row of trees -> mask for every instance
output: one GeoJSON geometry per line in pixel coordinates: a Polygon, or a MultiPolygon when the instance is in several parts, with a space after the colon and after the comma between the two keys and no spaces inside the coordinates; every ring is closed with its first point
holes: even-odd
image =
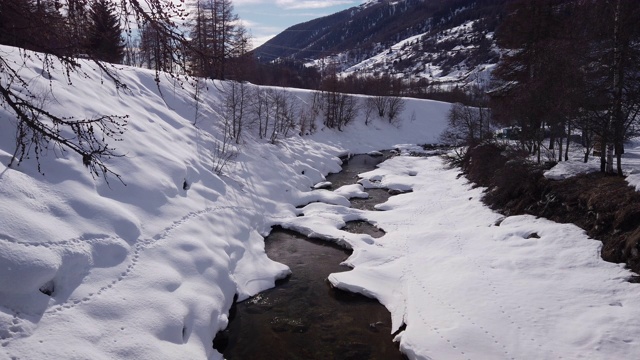
{"type": "Polygon", "coordinates": [[[220,79],[229,78],[242,78],[242,64],[249,61],[250,41],[247,31],[240,23],[230,0],[197,0],[183,7],[156,1],[155,7],[165,6],[164,12],[171,12],[171,16],[156,16],[151,9],[143,9],[138,2],[123,2],[118,8],[112,0],[1,0],[0,5],[0,44],[8,45],[51,54],[72,57],[85,57],[111,63],[122,63],[170,72],[181,71],[197,76],[220,79]],[[136,26],[131,28],[132,19],[128,16],[135,10],[149,13],[135,18],[136,26]],[[182,26],[177,23],[178,18],[182,26]]]}
{"type": "Polygon", "coordinates": [[[183,71],[194,76],[216,79],[246,79],[252,60],[250,54],[251,44],[248,32],[242,25],[234,11],[232,0],[195,0],[187,6],[184,17],[184,23],[182,27],[175,27],[175,32],[184,31],[188,38],[181,42],[175,42],[173,38],[164,32],[158,30],[154,24],[144,24],[140,33],[140,37],[130,41],[125,58],[126,65],[143,67],[168,72],[183,71]],[[173,54],[178,54],[177,59],[173,54]]]}
{"type": "Polygon", "coordinates": [[[497,34],[497,42],[506,51],[494,73],[496,81],[490,92],[494,119],[506,125],[517,125],[521,130],[521,139],[532,152],[537,152],[539,161],[546,131],[551,137],[549,148],[558,147],[558,160],[567,157],[566,147],[563,155],[563,139],[568,139],[572,131],[580,129],[586,146],[585,162],[592,147],[596,146],[601,156],[601,171],[613,173],[613,156],[616,155],[616,172],[622,176],[621,157],[624,151],[624,142],[630,137],[636,135],[640,121],[640,23],[640,2],[631,0],[519,0],[509,4],[506,18],[497,34]]]}
{"type": "Polygon", "coordinates": [[[244,82],[229,81],[224,84],[222,90],[225,95],[222,109],[218,110],[224,122],[224,137],[239,145],[246,130],[252,131],[257,137],[274,142],[280,138],[284,138],[297,131],[301,135],[307,135],[316,131],[318,123],[327,128],[341,130],[355,119],[361,112],[365,113],[365,124],[369,124],[377,118],[398,126],[401,115],[405,108],[405,102],[401,97],[381,96],[373,96],[360,99],[352,95],[342,92],[334,83],[324,86],[322,90],[310,92],[308,98],[302,99],[283,89],[258,87],[244,82]]]}
{"type": "Polygon", "coordinates": [[[402,98],[385,96],[358,98],[325,85],[323,90],[310,92],[306,98],[302,98],[285,89],[261,87],[244,82],[228,81],[222,84],[221,92],[225,95],[220,107],[216,111],[220,114],[222,135],[221,139],[214,142],[212,153],[214,171],[221,174],[225,167],[237,154],[238,148],[247,134],[274,143],[295,133],[301,135],[309,135],[315,132],[319,127],[323,127],[340,130],[355,120],[359,113],[366,113],[365,124],[369,125],[376,118],[399,126],[400,115],[404,111],[405,103],[402,98]]]}
{"type": "Polygon", "coordinates": [[[124,50],[123,30],[114,4],[107,0],[68,0],[65,5],[61,1],[45,0],[2,0],[0,4],[0,44],[9,45],[42,52],[53,52],[62,54],[66,56],[86,56],[107,62],[118,63],[122,61],[124,50]]]}

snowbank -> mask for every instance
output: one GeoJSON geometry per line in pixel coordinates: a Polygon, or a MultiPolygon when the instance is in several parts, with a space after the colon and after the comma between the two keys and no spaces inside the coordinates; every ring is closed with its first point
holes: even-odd
{"type": "Polygon", "coordinates": [[[406,323],[406,329],[397,336],[402,351],[413,359],[579,359],[629,359],[639,357],[640,343],[636,339],[640,326],[636,320],[640,315],[640,286],[628,282],[631,273],[620,265],[604,262],[600,257],[601,242],[588,238],[582,230],[572,224],[560,224],[530,216],[502,217],[481,204],[482,189],[473,187],[453,169],[445,168],[440,159],[398,156],[381,164],[378,169],[360,175],[363,183],[386,187],[403,185],[414,192],[392,197],[377,207],[380,211],[357,211],[333,205],[315,204],[302,208],[305,216],[288,220],[283,226],[302,229],[318,238],[339,239],[354,248],[353,255],[345,262],[355,270],[329,275],[329,281],[337,287],[379,299],[391,312],[394,332],[406,323]],[[387,234],[377,239],[358,234],[346,234],[336,229],[355,217],[367,221],[383,229],[387,234]]]}
{"type": "MultiPolygon", "coordinates": [[[[15,117],[2,108],[0,114],[0,179],[0,352],[10,358],[173,359],[222,358],[210,345],[216,332],[228,325],[227,313],[235,295],[241,300],[273,285],[275,279],[288,275],[290,269],[265,257],[263,237],[272,225],[297,216],[296,206],[319,200],[348,206],[347,196],[362,196],[359,188],[344,188],[338,194],[325,190],[309,191],[326,173],[340,171],[338,155],[391,148],[395,143],[433,143],[444,126],[448,104],[428,101],[409,100],[399,129],[379,120],[366,127],[362,118],[342,132],[322,129],[309,138],[291,137],[274,145],[247,135],[234,162],[220,176],[213,171],[213,141],[221,137],[219,108],[222,84],[209,82],[207,89],[201,89],[197,125],[193,86],[188,81],[181,86],[164,77],[158,89],[153,72],[124,67],[117,72],[129,90],[119,91],[90,63],[80,59],[85,76],[71,75],[71,86],[62,72],[51,74],[51,83],[42,75],[40,62],[35,56],[19,72],[40,90],[49,111],[66,116],[87,117],[99,114],[130,115],[124,141],[114,144],[125,157],[109,160],[108,165],[123,177],[126,186],[116,180],[92,179],[77,155],[51,148],[39,174],[34,158],[10,169],[6,167],[14,151],[15,117]]],[[[0,47],[2,59],[18,60],[17,49],[0,47]]],[[[308,99],[308,91],[289,90],[301,103],[308,99]]]]}

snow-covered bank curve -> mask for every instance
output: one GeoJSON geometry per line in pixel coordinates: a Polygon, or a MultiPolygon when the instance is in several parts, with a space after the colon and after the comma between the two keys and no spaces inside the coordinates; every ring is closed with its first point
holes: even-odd
{"type": "MultiPolygon", "coordinates": [[[[434,142],[443,126],[448,104],[410,99],[403,118],[410,119],[415,114],[416,122],[405,121],[399,129],[379,121],[366,128],[363,118],[343,132],[324,130],[309,138],[294,137],[274,145],[247,137],[235,162],[220,177],[212,171],[212,140],[220,136],[217,108],[222,96],[214,85],[203,91],[198,123],[195,127],[194,88],[174,86],[165,78],[161,84],[162,98],[155,84],[153,72],[124,67],[118,74],[130,90],[118,93],[88,62],[81,63],[89,78],[72,76],[73,87],[67,84],[64,74],[52,74],[53,84],[41,76],[37,60],[20,70],[48,95],[47,106],[52,112],[80,117],[104,114],[131,115],[124,141],[114,144],[126,157],[109,161],[114,171],[122,175],[126,186],[113,179],[107,185],[102,179],[92,179],[79,158],[69,153],[56,159],[53,148],[41,166],[45,175],[38,174],[35,162],[30,160],[13,169],[5,168],[14,150],[15,121],[13,115],[0,109],[0,329],[0,358],[177,359],[222,358],[210,345],[215,333],[227,325],[227,312],[236,293],[242,299],[268,287],[289,270],[265,257],[263,237],[274,223],[297,216],[295,206],[319,199],[345,204],[345,197],[324,191],[308,192],[312,185],[324,179],[324,173],[340,171],[338,155],[387,148],[402,142],[434,142]]],[[[14,49],[1,47],[2,57],[16,56],[14,49]]],[[[308,97],[305,91],[290,90],[302,102],[308,97]]]]}
{"type": "MultiPolygon", "coordinates": [[[[446,169],[438,158],[416,158],[401,156],[383,163],[379,169],[361,175],[369,185],[411,188],[413,192],[393,197],[379,207],[380,212],[358,212],[358,216],[384,229],[387,234],[381,238],[362,241],[351,235],[343,236],[354,248],[354,254],[345,262],[355,267],[354,271],[332,274],[329,279],[335,286],[378,298],[391,312],[395,329],[405,322],[408,328],[398,336],[402,351],[413,359],[588,359],[639,358],[640,342],[636,339],[640,326],[636,320],[640,315],[640,286],[625,281],[632,274],[618,265],[605,262],[599,256],[600,242],[588,238],[581,229],[569,224],[559,224],[529,216],[516,216],[503,219],[480,203],[482,189],[474,189],[454,170],[446,169]]],[[[354,211],[333,205],[314,204],[304,209],[305,215],[316,220],[299,218],[289,221],[288,227],[301,227],[322,237],[339,237],[336,225],[354,217],[354,211]]]]}

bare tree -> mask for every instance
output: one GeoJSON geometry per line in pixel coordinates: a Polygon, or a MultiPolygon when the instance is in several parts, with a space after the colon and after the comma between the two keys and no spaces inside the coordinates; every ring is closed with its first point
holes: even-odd
{"type": "Polygon", "coordinates": [[[484,140],[492,138],[490,125],[488,119],[489,117],[487,108],[479,108],[461,104],[460,102],[452,105],[447,117],[447,127],[441,137],[444,142],[456,146],[475,146],[484,140]]]}
{"type": "MultiPolygon", "coordinates": [[[[157,27],[146,24],[142,28],[139,43],[140,61],[144,67],[160,72],[171,72],[176,70],[176,61],[180,61],[182,57],[178,44],[174,44],[166,33],[159,31],[157,27]],[[179,54],[180,58],[176,58],[175,54],[179,54]]],[[[181,67],[184,68],[184,63],[181,67]]]]}
{"type": "Polygon", "coordinates": [[[269,90],[266,90],[258,88],[255,93],[254,100],[252,103],[252,113],[254,117],[253,123],[258,123],[258,132],[260,139],[261,139],[267,136],[267,130],[270,120],[271,111],[269,110],[271,104],[269,90]]]}
{"type": "Polygon", "coordinates": [[[387,113],[389,109],[389,97],[381,94],[382,95],[376,95],[366,99],[369,105],[377,110],[377,113],[380,118],[384,118],[387,113]]]}
{"type": "Polygon", "coordinates": [[[228,74],[229,69],[227,68],[229,59],[238,53],[247,50],[246,32],[244,28],[238,26],[238,17],[234,12],[233,6],[230,0],[195,0],[192,5],[193,9],[190,30],[193,46],[193,50],[190,54],[193,70],[196,75],[219,79],[225,79],[228,74]]]}
{"type": "Polygon", "coordinates": [[[404,110],[406,106],[404,99],[398,96],[389,96],[387,101],[388,105],[387,118],[390,123],[397,126],[399,125],[399,120],[400,120],[399,116],[404,110]]]}
{"type": "Polygon", "coordinates": [[[284,90],[274,91],[272,100],[273,108],[273,125],[270,140],[274,144],[278,138],[286,138],[290,130],[292,130],[296,125],[295,117],[296,111],[296,105],[290,93],[284,90]]]}
{"type": "Polygon", "coordinates": [[[341,131],[348,124],[354,120],[358,113],[357,99],[351,95],[334,91],[323,91],[321,94],[322,101],[323,121],[324,125],[329,128],[336,128],[341,131]]]}
{"type": "Polygon", "coordinates": [[[344,83],[340,81],[337,75],[337,70],[333,65],[326,69],[327,74],[321,85],[320,102],[323,115],[323,124],[329,128],[336,128],[341,131],[343,127],[352,121],[357,115],[358,111],[357,100],[351,95],[344,93],[344,83]]]}
{"type": "Polygon", "coordinates": [[[373,115],[375,109],[375,105],[372,97],[369,97],[365,98],[364,103],[362,108],[364,111],[365,121],[365,125],[369,125],[371,123],[372,113],[373,115]]]}
{"type": "Polygon", "coordinates": [[[237,149],[233,146],[234,139],[232,132],[232,126],[231,121],[224,116],[222,125],[223,125],[222,140],[214,140],[212,144],[212,169],[216,174],[221,175],[228,164],[231,163],[238,153],[237,149]]]}
{"type": "Polygon", "coordinates": [[[224,84],[223,90],[226,94],[225,99],[225,109],[224,113],[225,121],[228,123],[230,134],[236,144],[240,144],[243,129],[245,128],[248,116],[248,112],[250,108],[250,98],[253,94],[250,88],[250,86],[244,83],[234,81],[230,81],[224,84]]]}

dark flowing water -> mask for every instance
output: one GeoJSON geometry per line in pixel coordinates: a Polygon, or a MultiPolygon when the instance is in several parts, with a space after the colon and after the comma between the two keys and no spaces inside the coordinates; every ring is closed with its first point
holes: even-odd
{"type": "MultiPolygon", "coordinates": [[[[216,348],[223,353],[226,359],[404,359],[392,340],[390,315],[387,310],[375,300],[357,294],[353,294],[332,288],[325,279],[331,273],[349,271],[349,267],[338,265],[348,257],[349,252],[331,243],[312,240],[294,232],[276,228],[265,240],[267,254],[271,259],[289,265],[293,274],[288,278],[278,282],[276,286],[236,305],[228,328],[216,338],[216,348]]],[[[374,169],[385,158],[366,155],[358,155],[344,162],[342,173],[330,175],[327,179],[332,182],[334,189],[342,185],[355,183],[358,173],[374,169]]],[[[375,237],[380,237],[385,233],[365,222],[350,222],[344,230],[360,233],[368,233],[375,237]]],[[[377,196],[372,199],[352,201],[354,207],[372,209],[374,204],[384,202],[389,195],[383,190],[377,190],[377,196]]]]}

